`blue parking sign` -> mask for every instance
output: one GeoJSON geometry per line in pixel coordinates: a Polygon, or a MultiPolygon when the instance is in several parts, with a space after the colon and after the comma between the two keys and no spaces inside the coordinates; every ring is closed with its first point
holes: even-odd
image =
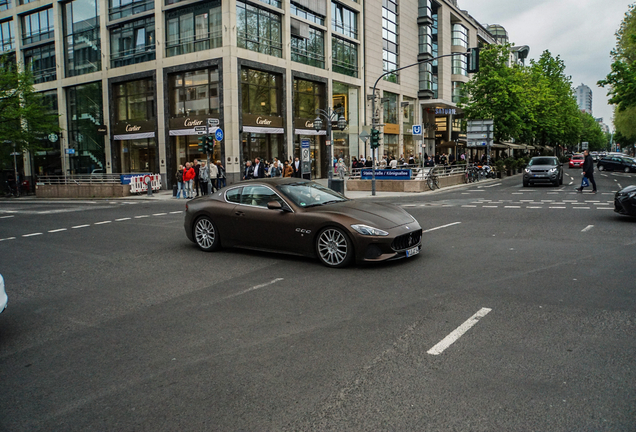
{"type": "Polygon", "coordinates": [[[412,128],[412,134],[415,135],[421,135],[422,133],[422,129],[421,125],[413,125],[412,128]]]}
{"type": "Polygon", "coordinates": [[[224,134],[222,129],[221,128],[217,128],[215,132],[215,139],[218,141],[222,141],[224,137],[224,134]]]}

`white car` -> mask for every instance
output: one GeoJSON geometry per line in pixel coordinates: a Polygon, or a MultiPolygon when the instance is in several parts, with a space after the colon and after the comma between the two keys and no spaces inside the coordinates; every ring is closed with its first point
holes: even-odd
{"type": "Polygon", "coordinates": [[[6,308],[8,300],[8,298],[5,291],[4,282],[2,275],[0,275],[0,313],[6,308]]]}

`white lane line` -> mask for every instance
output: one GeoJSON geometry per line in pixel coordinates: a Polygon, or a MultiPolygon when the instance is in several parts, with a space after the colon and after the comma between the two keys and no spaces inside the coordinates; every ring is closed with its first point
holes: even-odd
{"type": "Polygon", "coordinates": [[[167,213],[157,213],[155,214],[152,215],[155,216],[167,215],[167,213]]]}
{"type": "Polygon", "coordinates": [[[623,188],[619,182],[618,185],[619,189],[623,189],[623,188]]]}
{"type": "Polygon", "coordinates": [[[504,208],[520,208],[520,206],[504,206],[504,208]]]}
{"type": "Polygon", "coordinates": [[[146,218],[150,216],[148,215],[142,215],[138,216],[135,216],[135,218],[146,218]]]}
{"type": "Polygon", "coordinates": [[[17,238],[15,237],[8,237],[10,238],[6,238],[0,239],[0,243],[2,241],[13,240],[17,238]]]}
{"type": "Polygon", "coordinates": [[[573,207],[573,209],[590,209],[590,207],[573,207]]]}
{"type": "Polygon", "coordinates": [[[433,355],[439,355],[451,345],[455,342],[472,327],[482,318],[488,314],[493,309],[487,308],[482,308],[476,313],[447,336],[429,350],[427,353],[433,355]]]}
{"type": "Polygon", "coordinates": [[[528,206],[525,208],[532,209],[541,209],[544,207],[540,206],[528,206]]]}
{"type": "Polygon", "coordinates": [[[518,192],[516,193],[512,193],[512,195],[521,195],[524,193],[522,192],[518,192]]]}
{"type": "Polygon", "coordinates": [[[477,206],[475,205],[463,205],[460,207],[465,207],[474,208],[477,206]]]}
{"type": "Polygon", "coordinates": [[[597,203],[601,201],[598,200],[585,200],[586,203],[597,203]]]}
{"type": "Polygon", "coordinates": [[[172,211],[174,212],[170,212],[170,214],[176,214],[184,212],[182,211],[172,211]]]}
{"type": "Polygon", "coordinates": [[[608,202],[598,202],[596,203],[592,204],[594,205],[610,205],[610,203],[608,202]]]}
{"type": "Polygon", "coordinates": [[[11,218],[15,217],[13,216],[15,215],[9,215],[7,216],[1,216],[0,219],[11,218]]]}
{"type": "Polygon", "coordinates": [[[468,195],[471,193],[463,192],[465,193],[460,193],[463,194],[468,195]]]}
{"type": "Polygon", "coordinates": [[[100,222],[94,223],[94,225],[99,225],[103,224],[112,223],[112,221],[102,221],[100,222]]]}
{"type": "Polygon", "coordinates": [[[223,298],[224,300],[239,296],[240,295],[259,289],[273,284],[279,281],[281,281],[285,279],[283,278],[277,278],[269,282],[252,287],[234,294],[232,294],[223,298]]]}
{"type": "Polygon", "coordinates": [[[615,210],[611,207],[597,207],[598,210],[615,210]]]}
{"type": "Polygon", "coordinates": [[[549,192],[546,194],[560,194],[557,192],[549,192]]]}
{"type": "Polygon", "coordinates": [[[484,205],[483,208],[498,208],[498,206],[494,205],[484,205]]]}
{"type": "Polygon", "coordinates": [[[66,228],[59,228],[61,229],[50,230],[47,232],[52,233],[53,233],[65,231],[68,229],[66,228]]]}
{"type": "Polygon", "coordinates": [[[115,221],[123,221],[132,219],[128,217],[126,217],[128,218],[123,218],[115,219],[115,221]]]}
{"type": "Polygon", "coordinates": [[[595,226],[593,225],[588,225],[588,226],[582,229],[581,232],[586,232],[593,228],[595,226]]]}
{"type": "Polygon", "coordinates": [[[548,208],[553,209],[564,209],[567,207],[557,206],[551,206],[548,208]]]}
{"type": "Polygon", "coordinates": [[[453,223],[447,224],[442,226],[436,227],[426,230],[423,231],[423,233],[425,233],[448,227],[462,223],[460,222],[455,222],[453,223]]]}
{"type": "Polygon", "coordinates": [[[83,224],[85,225],[80,225],[71,227],[72,229],[76,229],[81,228],[88,227],[91,225],[89,224],[83,224]]]}
{"type": "Polygon", "coordinates": [[[42,235],[42,233],[40,232],[36,233],[34,233],[23,235],[21,236],[24,237],[28,237],[42,235]]]}
{"type": "Polygon", "coordinates": [[[478,189],[476,190],[468,190],[468,192],[486,192],[485,190],[481,189],[482,190],[478,189]]]}
{"type": "Polygon", "coordinates": [[[502,184],[503,183],[496,183],[496,184],[485,186],[483,187],[488,188],[498,186],[502,184]]]}

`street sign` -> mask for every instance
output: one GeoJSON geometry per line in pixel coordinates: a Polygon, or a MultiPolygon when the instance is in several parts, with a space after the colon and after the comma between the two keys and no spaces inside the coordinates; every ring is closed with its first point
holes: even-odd
{"type": "Polygon", "coordinates": [[[75,154],[76,150],[75,152],[75,149],[66,149],[66,154],[73,155],[71,154],[75,154]]]}
{"type": "Polygon", "coordinates": [[[363,141],[364,142],[366,142],[369,137],[370,137],[370,133],[368,131],[364,130],[359,134],[359,139],[363,141]]]}
{"type": "Polygon", "coordinates": [[[412,134],[415,135],[422,135],[422,126],[420,125],[413,125],[412,128],[412,134]]]}
{"type": "Polygon", "coordinates": [[[488,146],[493,144],[493,120],[468,120],[467,125],[467,147],[479,147],[488,146]]]}
{"type": "Polygon", "coordinates": [[[326,146],[330,146],[331,145],[331,141],[329,140],[326,141],[326,146]]]}
{"type": "MultiPolygon", "coordinates": [[[[49,141],[53,142],[57,142],[59,137],[57,133],[50,133],[48,136],[49,141]]],[[[98,131],[99,133],[99,130],[98,131]]]]}
{"type": "Polygon", "coordinates": [[[9,154],[12,156],[19,156],[23,153],[17,152],[13,152],[9,154]]]}
{"type": "Polygon", "coordinates": [[[584,150],[588,149],[588,147],[589,143],[587,142],[582,142],[581,145],[582,150],[584,150]]]}
{"type": "Polygon", "coordinates": [[[301,140],[301,150],[302,148],[301,155],[301,160],[304,162],[309,162],[310,160],[310,140],[306,139],[302,139],[304,140],[301,140]]]}
{"type": "Polygon", "coordinates": [[[224,134],[222,129],[218,128],[215,132],[215,137],[217,141],[222,141],[224,137],[224,134]]]}
{"type": "Polygon", "coordinates": [[[219,124],[219,119],[212,118],[208,118],[207,121],[208,127],[212,127],[220,125],[219,124]]]}
{"type": "Polygon", "coordinates": [[[197,135],[205,135],[207,131],[207,127],[205,126],[195,126],[194,129],[197,135]]]}

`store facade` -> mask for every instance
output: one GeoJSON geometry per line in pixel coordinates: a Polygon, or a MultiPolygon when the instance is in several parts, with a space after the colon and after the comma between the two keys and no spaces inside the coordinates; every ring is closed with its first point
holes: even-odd
{"type": "Polygon", "coordinates": [[[326,123],[321,115],[323,122],[323,129],[316,131],[314,127],[314,121],[318,109],[325,111],[326,107],[326,99],[327,79],[308,75],[293,71],[292,96],[292,107],[294,134],[294,157],[300,157],[302,143],[309,143],[311,166],[311,178],[327,178],[330,156],[329,149],[326,144],[326,123]]]}
{"type": "Polygon", "coordinates": [[[345,118],[347,121],[347,126],[343,131],[336,130],[332,131],[334,150],[334,156],[338,159],[342,158],[346,165],[350,167],[351,158],[366,153],[364,142],[360,141],[358,137],[360,130],[360,108],[359,99],[360,91],[358,87],[335,81],[332,82],[332,105],[334,110],[343,109],[345,118]]]}

